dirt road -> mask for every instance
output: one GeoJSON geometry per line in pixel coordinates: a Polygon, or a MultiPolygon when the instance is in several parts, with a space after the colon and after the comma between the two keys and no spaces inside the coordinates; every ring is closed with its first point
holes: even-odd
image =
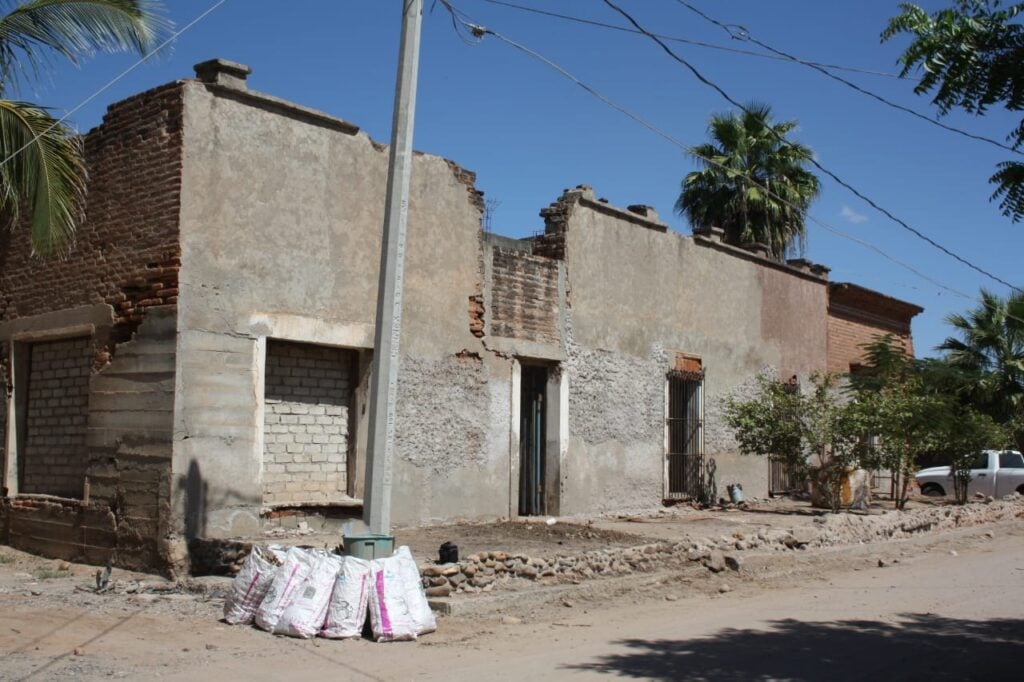
{"type": "Polygon", "coordinates": [[[441,619],[439,632],[412,643],[376,644],[366,641],[302,641],[270,636],[250,628],[231,628],[216,621],[219,604],[189,598],[76,603],[0,594],[0,679],[138,679],[199,680],[366,679],[511,680],[632,678],[674,680],[921,680],[1018,679],[1024,662],[1024,529],[1019,522],[833,551],[796,553],[782,565],[750,563],[743,576],[687,578],[666,576],[663,583],[601,599],[529,607],[510,603],[504,612],[523,620],[518,624],[503,623],[498,616],[441,619]],[[718,593],[726,581],[730,591],[718,593]]]}

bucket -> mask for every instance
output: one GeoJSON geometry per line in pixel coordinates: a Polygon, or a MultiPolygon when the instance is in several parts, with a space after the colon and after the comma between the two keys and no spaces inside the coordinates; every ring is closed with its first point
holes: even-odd
{"type": "Polygon", "coordinates": [[[392,556],[394,547],[394,537],[380,534],[367,534],[369,535],[342,536],[346,555],[368,560],[392,556]]]}
{"type": "Polygon", "coordinates": [[[745,501],[742,485],[737,483],[738,484],[732,484],[727,486],[727,490],[731,501],[734,504],[739,504],[745,501]]]}
{"type": "Polygon", "coordinates": [[[458,554],[458,546],[448,540],[439,547],[439,564],[457,563],[459,561],[458,554]]]}

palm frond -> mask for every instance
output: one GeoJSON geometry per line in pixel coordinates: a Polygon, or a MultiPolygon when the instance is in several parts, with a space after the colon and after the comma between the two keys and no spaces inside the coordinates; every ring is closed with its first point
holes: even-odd
{"type": "Polygon", "coordinates": [[[80,139],[53,118],[46,110],[28,103],[10,100],[0,100],[0,153],[7,162],[0,167],[0,215],[10,225],[19,221],[22,202],[31,210],[31,235],[34,252],[46,255],[64,252],[69,245],[74,232],[75,218],[84,194],[85,182],[85,169],[81,153],[80,139]]]}
{"type": "Polygon", "coordinates": [[[149,53],[172,24],[162,16],[163,6],[158,0],[30,0],[21,4],[0,19],[0,87],[4,92],[15,83],[20,71],[34,73],[51,51],[75,63],[82,57],[98,52],[133,51],[142,54],[149,53]]]}

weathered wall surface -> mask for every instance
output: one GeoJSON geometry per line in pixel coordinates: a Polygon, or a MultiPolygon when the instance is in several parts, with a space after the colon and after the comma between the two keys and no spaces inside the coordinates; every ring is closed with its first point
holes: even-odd
{"type": "Polygon", "coordinates": [[[566,251],[571,308],[569,355],[571,443],[563,468],[563,512],[635,506],[661,499],[663,492],[665,377],[678,351],[700,357],[705,371],[705,452],[716,458],[719,489],[738,481],[752,495],[767,493],[767,463],[759,459],[741,458],[720,419],[721,399],[767,367],[802,375],[826,367],[826,283],[818,278],[802,276],[783,266],[770,266],[745,252],[667,231],[656,218],[599,204],[587,188],[571,192],[557,206],[556,220],[567,227],[559,240],[548,234],[548,247],[566,251]]]}
{"type": "MultiPolygon", "coordinates": [[[[41,554],[104,563],[113,555],[116,565],[138,568],[167,566],[160,515],[170,508],[170,446],[174,364],[173,360],[179,259],[178,216],[182,154],[182,83],[171,83],[111,105],[100,126],[86,135],[84,142],[89,179],[85,213],[68,257],[49,260],[31,256],[27,229],[0,232],[0,339],[6,357],[13,358],[9,375],[18,376],[15,365],[24,369],[23,382],[5,402],[9,411],[30,396],[16,397],[31,387],[28,358],[32,345],[83,334],[91,337],[75,364],[86,369],[88,416],[69,402],[84,398],[64,376],[46,399],[59,399],[66,418],[78,421],[75,434],[62,434],[68,455],[82,465],[57,488],[46,489],[78,500],[7,499],[0,519],[12,544],[41,554]],[[90,500],[84,499],[86,478],[89,482],[90,500]]],[[[17,494],[17,462],[7,459],[8,493],[17,494]]],[[[30,492],[37,458],[24,452],[30,492]]],[[[14,422],[7,429],[7,442],[13,442],[14,422]]]]}
{"type": "Polygon", "coordinates": [[[290,503],[294,504],[336,502],[347,494],[347,482],[350,408],[353,400],[356,353],[326,346],[269,341],[266,350],[264,405],[264,502],[270,504],[290,503]]]}
{"type": "Polygon", "coordinates": [[[828,368],[829,372],[844,373],[849,372],[853,366],[863,364],[866,358],[863,346],[879,340],[883,336],[892,335],[901,341],[908,353],[914,354],[913,340],[910,334],[896,330],[889,326],[840,312],[831,311],[828,320],[829,339],[828,368]]]}
{"type": "Polygon", "coordinates": [[[169,567],[182,560],[167,545],[171,504],[171,463],[175,376],[176,316],[174,310],[149,311],[131,341],[119,345],[113,361],[92,376],[86,441],[89,457],[88,475],[93,505],[104,505],[112,510],[117,540],[117,560],[120,565],[140,568],[169,567]]]}
{"type": "Polygon", "coordinates": [[[67,258],[43,260],[31,255],[28,230],[0,231],[0,322],[91,304],[107,303],[116,310],[114,337],[118,341],[128,338],[148,308],[175,304],[178,247],[177,226],[180,189],[182,104],[180,83],[171,83],[111,105],[100,126],[86,135],[84,146],[89,179],[85,217],[77,231],[74,247],[67,258]]]}
{"type": "Polygon", "coordinates": [[[518,250],[496,246],[491,251],[491,288],[489,294],[489,333],[494,336],[523,339],[534,342],[560,345],[561,341],[559,326],[558,261],[518,250]]]}
{"type": "Polygon", "coordinates": [[[830,285],[828,328],[828,367],[830,372],[845,373],[866,360],[863,346],[890,335],[901,342],[904,348],[912,355],[914,350],[911,328],[912,318],[923,311],[922,307],[849,283],[834,283],[830,285]]]}
{"type": "MultiPolygon", "coordinates": [[[[195,470],[209,491],[205,527],[211,538],[247,533],[257,529],[263,500],[264,339],[278,339],[356,349],[371,349],[388,152],[348,123],[243,90],[195,82],[186,86],[184,187],[178,383],[179,403],[175,419],[175,472],[195,470]]],[[[428,414],[398,414],[394,522],[413,523],[469,509],[480,515],[505,513],[507,508],[479,478],[507,466],[507,430],[502,448],[479,450],[478,423],[480,395],[489,410],[486,363],[456,358],[459,351],[480,349],[480,342],[469,330],[466,299],[480,290],[480,203],[469,174],[439,157],[417,154],[409,209],[399,403],[414,408],[423,385],[434,390],[428,414]]]]}

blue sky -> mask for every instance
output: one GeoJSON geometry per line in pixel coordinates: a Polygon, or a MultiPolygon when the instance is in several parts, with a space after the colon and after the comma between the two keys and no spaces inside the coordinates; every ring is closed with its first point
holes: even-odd
{"type": "MultiPolygon", "coordinates": [[[[525,236],[543,229],[538,213],[564,189],[585,182],[616,205],[652,204],[672,228],[688,234],[689,226],[672,212],[681,178],[695,166],[680,150],[595,99],[547,67],[491,37],[471,46],[455,35],[448,13],[426,0],[415,138],[416,148],[450,158],[478,174],[478,187],[497,203],[491,228],[509,236],[525,236]]],[[[965,258],[1017,286],[1024,243],[1024,224],[1012,225],[989,200],[988,177],[1011,153],[940,129],[879,104],[803,66],[671,42],[674,49],[740,101],[770,102],[779,118],[800,120],[796,138],[813,148],[820,162],[902,219],[965,258]]],[[[70,118],[83,131],[100,123],[106,105],[163,82],[192,76],[192,64],[217,56],[251,65],[250,87],[349,119],[380,141],[389,140],[401,0],[228,0],[179,38],[168,53],[137,68],[70,118]]],[[[690,145],[704,142],[708,115],[731,107],[644,37],[539,16],[480,0],[452,0],[478,22],[552,59],[593,87],[690,145]]],[[[756,39],[806,59],[895,74],[904,38],[880,45],[879,33],[898,10],[896,1],[823,2],[819,0],[692,0],[695,5],[724,22],[743,25],[756,39]]],[[[949,333],[942,317],[976,304],[921,278],[866,247],[810,225],[807,257],[831,267],[833,281],[852,281],[926,307],[913,326],[919,354],[926,354],[949,333]]],[[[1005,295],[1006,289],[918,240],[827,179],[811,213],[825,223],[873,245],[949,288],[975,296],[982,285],[1005,295]]],[[[57,63],[52,77],[20,95],[64,111],[76,106],[136,60],[124,55],[98,55],[77,68],[57,63]]],[[[647,28],[666,34],[744,49],[758,48],[733,39],[671,0],[616,0],[647,28]]],[[[904,105],[934,115],[929,99],[912,94],[913,80],[845,72],[844,77],[904,105]]],[[[510,0],[518,3],[623,26],[624,20],[599,0],[510,0]]],[[[1014,125],[1014,117],[996,110],[982,118],[953,113],[942,121],[1001,141],[1014,125]]],[[[168,0],[168,13],[180,28],[215,4],[215,0],[168,0]]],[[[920,2],[929,11],[949,3],[920,2]]]]}

